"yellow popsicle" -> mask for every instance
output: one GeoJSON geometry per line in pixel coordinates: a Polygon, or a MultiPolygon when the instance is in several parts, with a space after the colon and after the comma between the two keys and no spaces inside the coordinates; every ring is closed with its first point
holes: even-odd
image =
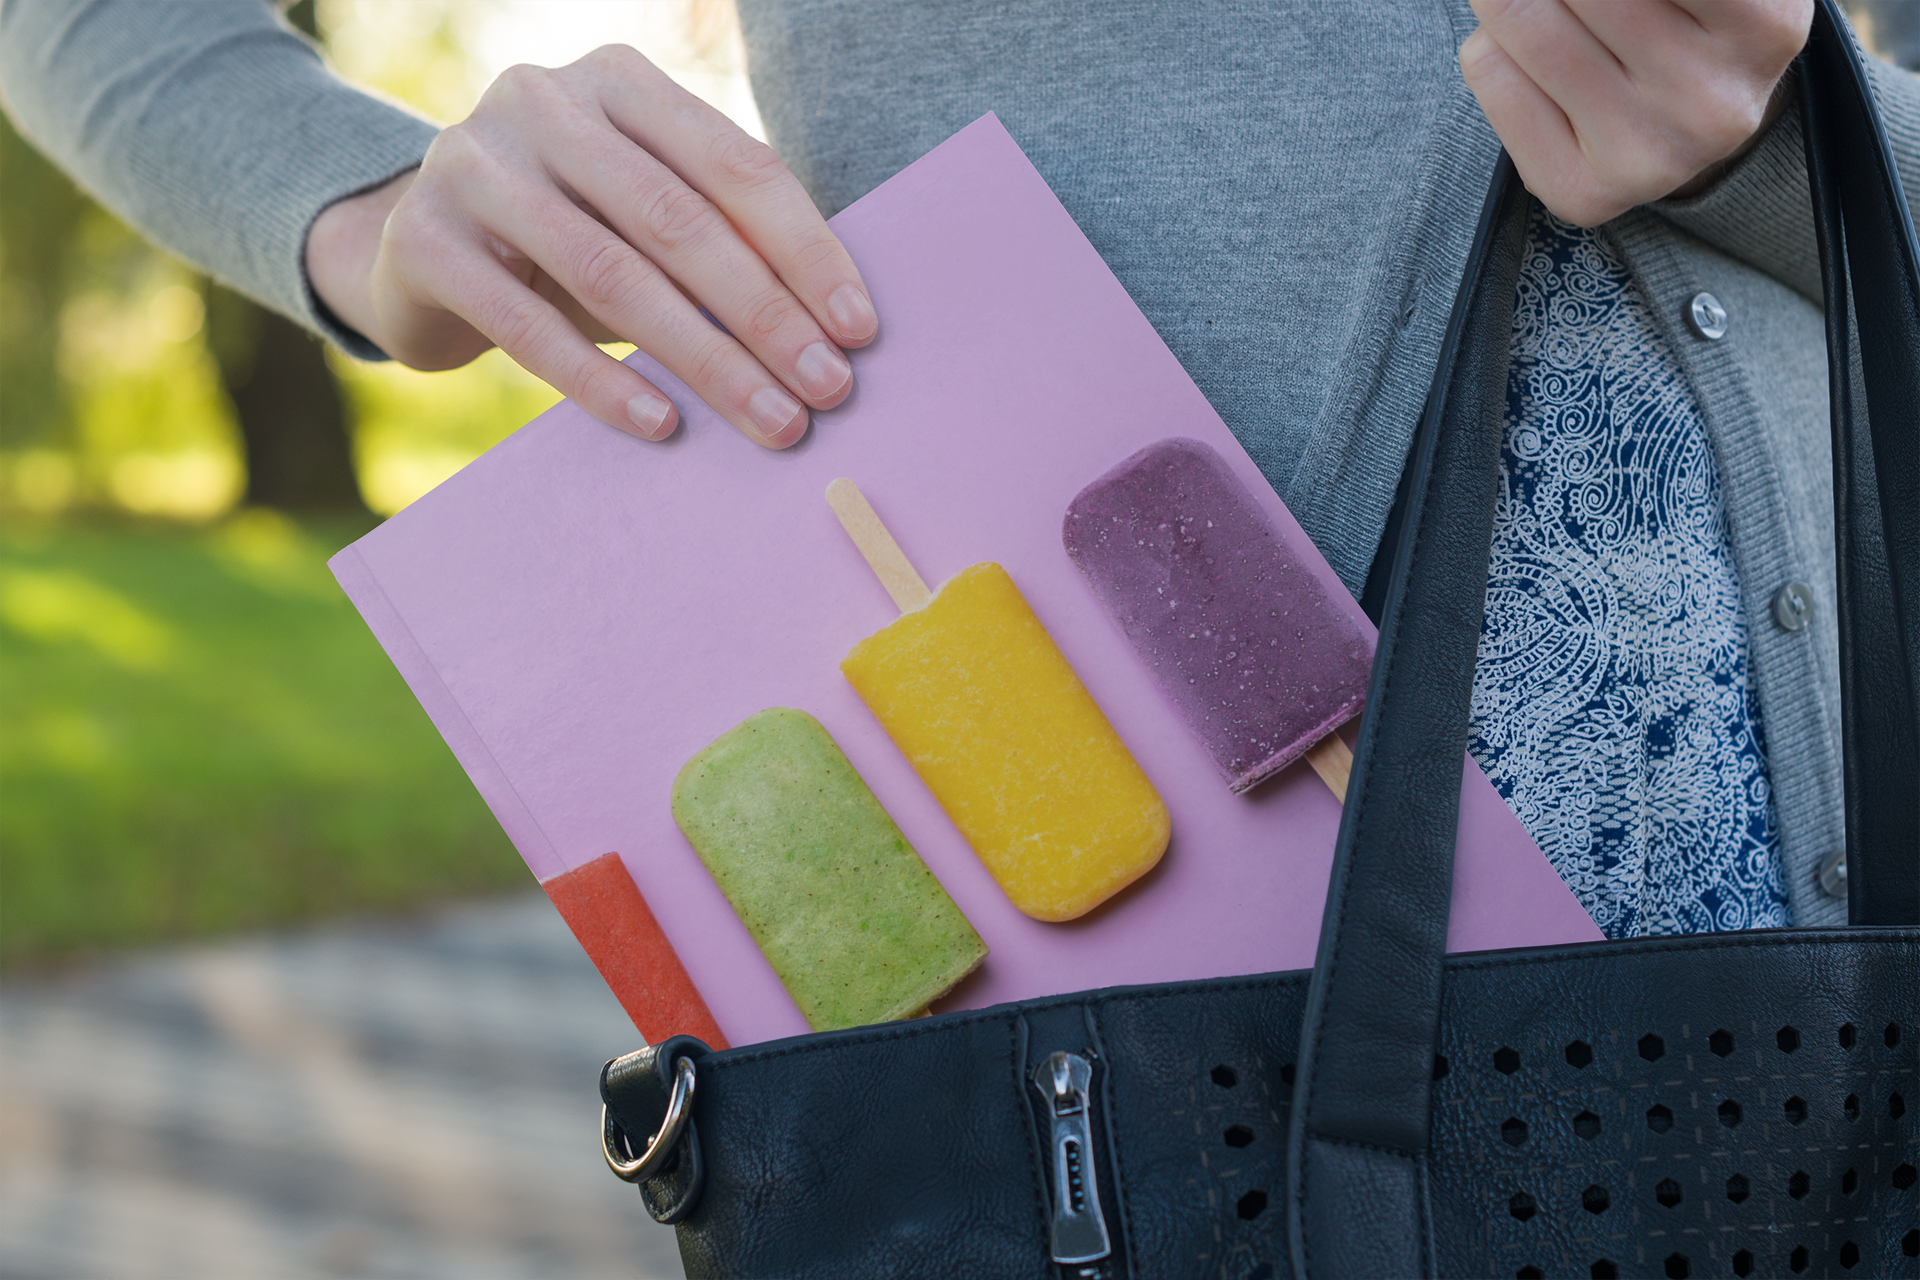
{"type": "MultiPolygon", "coordinates": [[[[901,604],[926,599],[851,650],[841,669],[1017,908],[1037,920],[1066,921],[1085,914],[1155,866],[1171,834],[1167,809],[1156,791],[1001,565],[983,562],[960,572],[927,600],[915,574],[904,591],[887,582],[901,604]]],[[[858,494],[847,481],[834,504],[858,542],[861,518],[879,526],[861,498],[853,520],[844,510],[858,494]]],[[[907,563],[893,548],[892,572],[907,563]]]]}

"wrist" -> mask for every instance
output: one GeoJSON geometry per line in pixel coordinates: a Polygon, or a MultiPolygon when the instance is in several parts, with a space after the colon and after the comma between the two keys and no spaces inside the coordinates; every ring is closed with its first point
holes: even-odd
{"type": "Polygon", "coordinates": [[[1771,93],[1760,125],[1748,139],[1733,152],[1710,165],[1667,195],[1663,199],[1683,201],[1699,198],[1713,188],[1757,146],[1795,100],[1796,78],[1788,73],[1776,83],[1771,93]]]}
{"type": "Polygon", "coordinates": [[[387,218],[417,177],[418,169],[411,169],[380,186],[336,202],[323,209],[309,228],[303,254],[304,271],[315,296],[339,324],[356,332],[381,349],[388,350],[380,334],[372,298],[372,278],[387,218]]]}

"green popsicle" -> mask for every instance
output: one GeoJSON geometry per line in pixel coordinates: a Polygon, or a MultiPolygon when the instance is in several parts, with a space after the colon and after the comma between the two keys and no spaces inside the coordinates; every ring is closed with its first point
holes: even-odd
{"type": "Polygon", "coordinates": [[[806,712],[775,707],[755,714],[707,746],[684,765],[672,788],[672,810],[675,820],[816,1032],[914,1016],[979,965],[988,949],[821,724],[806,712]]]}

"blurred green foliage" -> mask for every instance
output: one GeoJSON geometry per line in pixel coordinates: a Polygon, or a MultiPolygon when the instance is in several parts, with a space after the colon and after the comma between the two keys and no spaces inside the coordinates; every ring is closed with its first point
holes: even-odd
{"type": "Polygon", "coordinates": [[[89,199],[0,120],[0,342],[0,514],[13,507],[46,514],[74,507],[117,507],[144,512],[205,515],[223,508],[239,493],[238,447],[214,366],[200,341],[203,307],[198,276],[157,251],[89,199]]]}
{"type": "Polygon", "coordinates": [[[365,528],[348,525],[301,526],[274,512],[251,510],[209,527],[70,524],[0,531],[0,938],[0,960],[10,965],[96,949],[284,922],[345,909],[404,906],[448,895],[527,884],[527,872],[444,744],[324,567],[325,557],[365,528]]]}
{"type": "MultiPolygon", "coordinates": [[[[232,340],[250,329],[204,275],[148,244],[36,153],[0,115],[0,749],[0,964],[35,963],[94,950],[297,920],[346,909],[400,907],[454,894],[528,883],[526,871],[436,732],[323,566],[326,556],[368,526],[236,508],[248,484],[230,385],[246,386],[232,340]]],[[[327,354],[343,403],[359,491],[378,516],[399,510],[559,398],[496,351],[458,371],[429,374],[327,354]]],[[[342,74],[439,120],[463,118],[486,85],[480,46],[525,57],[509,31],[574,23],[597,40],[601,9],[560,10],[513,0],[302,0],[288,16],[319,39],[342,74]]],[[[681,0],[642,5],[663,48],[678,49],[681,0]]]]}
{"type": "MultiPolygon", "coordinates": [[[[209,348],[209,312],[223,313],[204,276],[146,242],[78,188],[0,119],[0,409],[0,521],[18,513],[43,518],[74,512],[120,512],[194,520],[216,519],[238,501],[247,483],[234,411],[209,348]]],[[[456,372],[427,374],[328,355],[342,390],[361,491],[375,513],[395,512],[558,399],[555,392],[495,352],[456,372]]],[[[485,85],[468,50],[496,5],[470,0],[426,0],[406,5],[326,0],[296,6],[291,16],[318,31],[346,74],[439,119],[465,115],[485,85]]]]}
{"type": "MultiPolygon", "coordinates": [[[[324,567],[325,557],[369,526],[342,521],[299,524],[269,510],[233,510],[247,484],[234,410],[209,343],[236,328],[219,323],[235,301],[94,203],[0,118],[0,709],[0,964],[32,963],[111,947],[287,922],[346,909],[391,907],[528,882],[528,874],[431,724],[324,567]]],[[[464,370],[430,375],[328,355],[346,407],[359,485],[376,513],[396,511],[559,398],[496,352],[464,370]]],[[[480,89],[462,43],[487,6],[443,0],[400,6],[322,0],[318,29],[339,26],[351,37],[347,73],[447,119],[463,115],[480,89]]]]}
{"type": "Polygon", "coordinates": [[[69,181],[28,146],[4,119],[0,119],[0,230],[0,448],[17,449],[61,436],[70,419],[64,389],[54,368],[58,342],[58,319],[74,268],[71,246],[75,228],[93,207],[69,181]]]}

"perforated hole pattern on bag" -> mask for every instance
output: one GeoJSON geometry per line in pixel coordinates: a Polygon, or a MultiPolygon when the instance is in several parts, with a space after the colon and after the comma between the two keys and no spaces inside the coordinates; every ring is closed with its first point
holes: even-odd
{"type": "MultiPolygon", "coordinates": [[[[1438,1273],[1447,1277],[1882,1276],[1920,1280],[1920,946],[1729,937],[1720,943],[1581,948],[1561,956],[1498,955],[1449,965],[1433,1069],[1432,1136],[1427,1159],[1438,1273]]],[[[1115,1133],[1120,1223],[1133,1275],[1161,1280],[1277,1280],[1290,1274],[1286,1148],[1295,1092],[1306,975],[1284,974],[1096,1003],[1094,1012],[1109,1052],[1106,1103],[1115,1133]]]]}
{"type": "Polygon", "coordinates": [[[1863,1011],[1853,1020],[1690,1023],[1539,1034],[1488,1043],[1465,1037],[1445,1042],[1448,1071],[1436,1086],[1436,1184],[1460,1183],[1445,1166],[1477,1160],[1493,1274],[1518,1277],[1920,1275],[1920,1231],[1914,1189],[1920,1147],[1911,1117],[1917,1087],[1914,1048],[1920,1025],[1863,1011]]]}

